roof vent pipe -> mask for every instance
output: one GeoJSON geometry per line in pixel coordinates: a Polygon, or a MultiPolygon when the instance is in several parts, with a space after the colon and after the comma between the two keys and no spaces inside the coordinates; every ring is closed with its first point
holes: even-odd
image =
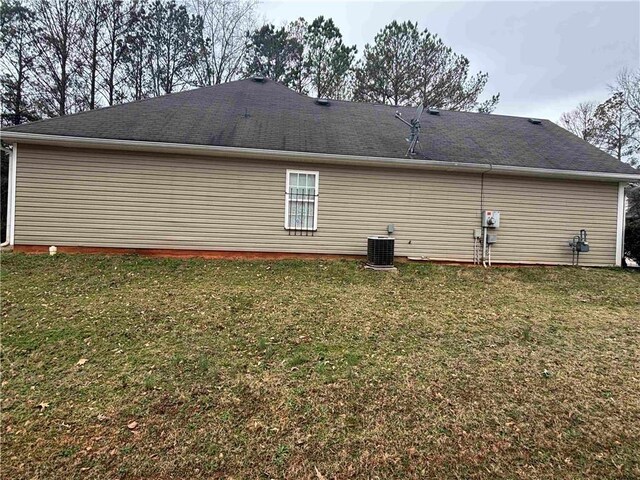
{"type": "Polygon", "coordinates": [[[329,105],[329,100],[326,98],[318,98],[317,97],[316,102],[318,105],[327,106],[329,105]]]}
{"type": "Polygon", "coordinates": [[[528,121],[533,124],[541,124],[542,121],[539,119],[533,118],[529,118],[528,121]]]}
{"type": "Polygon", "coordinates": [[[429,114],[434,115],[439,115],[439,109],[438,109],[434,107],[429,107],[428,110],[429,114]]]}
{"type": "Polygon", "coordinates": [[[266,78],[264,76],[260,75],[254,75],[252,78],[253,81],[260,83],[264,83],[266,80],[266,78]]]}

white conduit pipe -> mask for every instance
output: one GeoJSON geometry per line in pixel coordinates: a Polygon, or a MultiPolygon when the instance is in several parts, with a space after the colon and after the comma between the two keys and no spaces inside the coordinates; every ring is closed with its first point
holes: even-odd
{"type": "Polygon", "coordinates": [[[477,239],[474,234],[474,242],[473,249],[474,247],[473,254],[473,263],[474,265],[477,264],[477,239]]]}
{"type": "Polygon", "coordinates": [[[486,263],[487,255],[487,230],[489,230],[485,227],[483,227],[483,238],[482,259],[482,263],[485,268],[487,268],[487,261],[486,263]]]}
{"type": "MultiPolygon", "coordinates": [[[[484,214],[484,177],[486,173],[491,172],[493,168],[493,164],[488,164],[488,169],[482,172],[481,176],[480,195],[480,204],[481,214],[484,214]]],[[[485,268],[487,268],[486,259],[487,231],[487,227],[483,227],[482,256],[482,263],[485,268]]]]}

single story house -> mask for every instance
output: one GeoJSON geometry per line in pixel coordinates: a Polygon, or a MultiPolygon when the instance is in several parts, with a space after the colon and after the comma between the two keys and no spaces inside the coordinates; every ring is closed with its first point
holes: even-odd
{"type": "Polygon", "coordinates": [[[622,257],[625,184],[640,179],[640,173],[551,122],[508,116],[426,109],[420,118],[421,130],[414,154],[407,154],[409,129],[395,114],[408,121],[416,116],[416,108],[316,99],[295,92],[268,79],[253,78],[124,104],[3,129],[2,140],[12,145],[9,239],[17,251],[46,251],[53,244],[61,251],[136,251],[233,256],[297,254],[365,255],[368,236],[393,233],[396,256],[466,262],[474,260],[483,210],[500,211],[500,223],[492,250],[494,263],[572,264],[571,238],[586,229],[591,250],[580,257],[581,265],[620,266],[622,257]]]}

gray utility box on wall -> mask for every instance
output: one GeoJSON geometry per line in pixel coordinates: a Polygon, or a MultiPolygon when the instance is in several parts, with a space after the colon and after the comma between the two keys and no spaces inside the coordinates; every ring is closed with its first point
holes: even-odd
{"type": "Polygon", "coordinates": [[[500,212],[493,210],[484,210],[482,216],[482,227],[489,228],[499,228],[500,224],[500,212]]]}

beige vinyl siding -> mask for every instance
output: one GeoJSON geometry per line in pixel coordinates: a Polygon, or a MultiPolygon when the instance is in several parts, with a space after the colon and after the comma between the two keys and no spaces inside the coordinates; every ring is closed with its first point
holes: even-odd
{"type": "MultiPolygon", "coordinates": [[[[24,244],[142,248],[163,248],[351,254],[366,254],[366,236],[386,233],[387,223],[395,224],[396,255],[472,261],[473,252],[472,228],[479,226],[481,181],[480,174],[350,167],[224,159],[217,158],[20,145],[18,151],[16,203],[16,245],[24,244]],[[319,171],[318,231],[312,236],[291,236],[284,228],[285,194],[285,169],[319,171]]],[[[493,253],[495,262],[569,263],[572,256],[567,242],[582,228],[588,229],[592,251],[582,257],[583,264],[608,265],[615,264],[617,183],[556,180],[485,174],[483,207],[502,211],[501,226],[493,253]]]]}

